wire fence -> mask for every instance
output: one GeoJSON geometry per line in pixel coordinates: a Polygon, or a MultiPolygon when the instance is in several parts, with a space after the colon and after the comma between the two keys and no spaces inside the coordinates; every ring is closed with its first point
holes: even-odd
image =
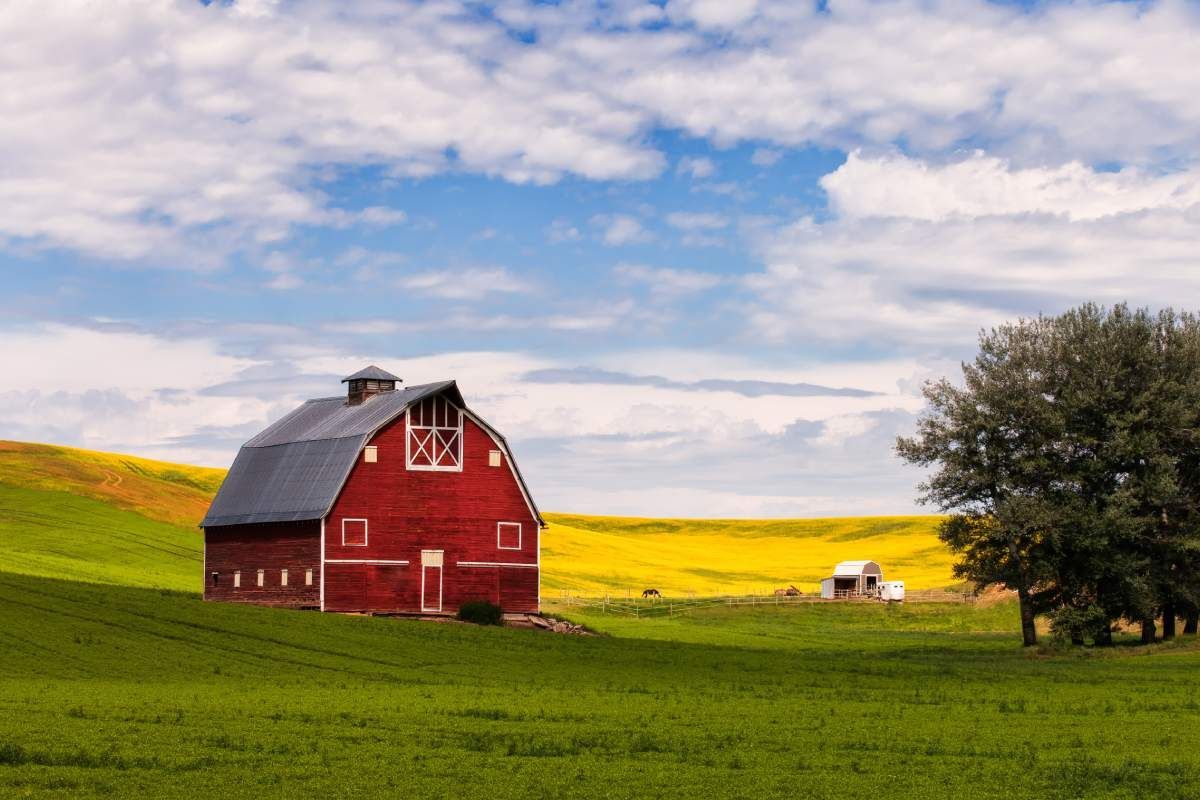
{"type": "MultiPolygon", "coordinates": [[[[673,617],[701,609],[721,607],[768,606],[781,606],[828,603],[874,603],[887,602],[870,595],[841,592],[835,598],[822,598],[819,593],[726,595],[702,597],[689,596],[679,597],[646,597],[584,596],[564,591],[556,598],[543,598],[544,603],[567,609],[577,609],[591,613],[611,614],[640,618],[673,617]]],[[[944,590],[907,590],[904,603],[973,603],[976,599],[974,594],[944,590]]]]}

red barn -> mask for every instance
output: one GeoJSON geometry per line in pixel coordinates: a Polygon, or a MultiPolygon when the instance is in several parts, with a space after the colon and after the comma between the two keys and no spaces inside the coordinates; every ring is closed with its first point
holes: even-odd
{"type": "Polygon", "coordinates": [[[241,449],[201,525],[205,536],[205,599],[346,611],[453,613],[466,601],[485,598],[508,612],[537,612],[540,604],[540,531],[544,524],[503,436],[466,407],[455,381],[400,388],[398,378],[373,365],[345,379],[347,395],[309,400],[247,442],[241,449]]]}

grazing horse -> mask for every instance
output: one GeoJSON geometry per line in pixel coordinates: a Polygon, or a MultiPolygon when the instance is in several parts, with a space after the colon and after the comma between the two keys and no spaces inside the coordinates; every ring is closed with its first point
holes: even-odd
{"type": "Polygon", "coordinates": [[[642,596],[644,598],[649,598],[653,597],[661,599],[662,596],[658,589],[652,588],[648,588],[643,591],[642,596]]]}
{"type": "Polygon", "coordinates": [[[776,589],[773,595],[782,597],[787,596],[787,597],[798,596],[802,593],[793,585],[792,585],[785,589],[776,589]]]}

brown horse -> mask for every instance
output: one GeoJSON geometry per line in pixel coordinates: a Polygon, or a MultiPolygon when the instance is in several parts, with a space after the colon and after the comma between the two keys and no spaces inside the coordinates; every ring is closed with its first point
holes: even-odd
{"type": "Polygon", "coordinates": [[[786,596],[790,597],[794,596],[798,596],[802,593],[793,585],[792,585],[785,589],[776,589],[773,595],[781,597],[786,596]]]}

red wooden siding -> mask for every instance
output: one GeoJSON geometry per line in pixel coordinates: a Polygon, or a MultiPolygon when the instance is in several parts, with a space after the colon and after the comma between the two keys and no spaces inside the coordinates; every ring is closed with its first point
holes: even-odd
{"type": "Polygon", "coordinates": [[[237,601],[295,607],[318,607],[320,596],[320,521],[295,522],[213,527],[205,529],[205,600],[237,601]],[[305,572],[308,568],[313,570],[313,585],[305,586],[305,572]],[[257,587],[257,572],[260,568],[264,570],[264,587],[257,587]],[[234,572],[241,570],[241,588],[234,588],[234,572]],[[284,568],[288,570],[288,586],[281,586],[281,572],[284,568]],[[212,572],[218,573],[218,583],[213,585],[212,572]]]}
{"type": "MultiPolygon", "coordinates": [[[[489,452],[500,449],[486,431],[463,415],[462,471],[406,470],[406,430],[403,416],[379,432],[369,443],[377,447],[378,462],[366,464],[361,455],[326,521],[326,609],[337,611],[419,611],[421,607],[422,549],[444,551],[442,574],[442,610],[450,614],[468,599],[486,599],[498,602],[505,611],[538,611],[538,553],[539,527],[505,458],[499,467],[489,467],[489,452]],[[342,546],[342,520],[368,519],[367,546],[342,546]],[[498,521],[521,524],[520,550],[498,548],[498,521]],[[408,561],[403,565],[337,563],[341,560],[408,561]],[[502,567],[495,564],[528,564],[524,567],[502,567]],[[475,562],[494,566],[472,566],[461,562],[475,562]]],[[[511,531],[505,531],[505,545],[516,543],[511,531]]]]}

